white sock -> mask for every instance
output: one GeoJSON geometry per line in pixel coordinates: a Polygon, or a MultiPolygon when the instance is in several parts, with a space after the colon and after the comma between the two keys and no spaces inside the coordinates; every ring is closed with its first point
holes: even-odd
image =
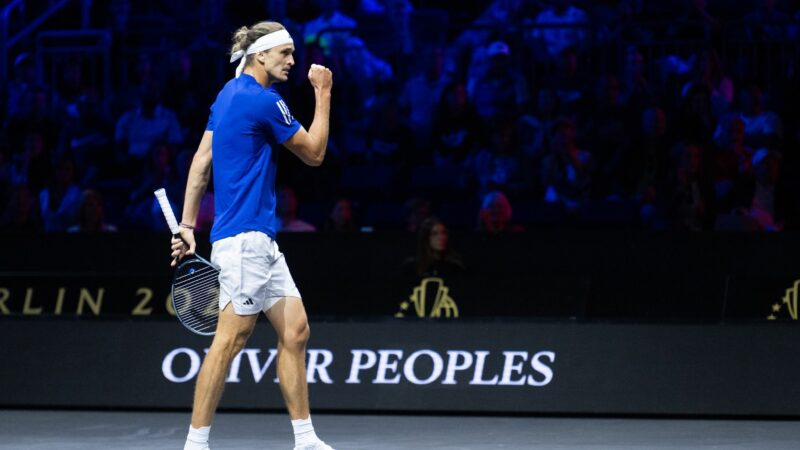
{"type": "Polygon", "coordinates": [[[315,433],[310,416],[305,419],[293,420],[291,421],[295,437],[295,446],[298,447],[313,444],[320,441],[315,433]]]}
{"type": "Polygon", "coordinates": [[[190,425],[189,431],[185,445],[184,450],[208,450],[209,448],[208,443],[210,431],[210,426],[198,428],[195,428],[190,425]]]}

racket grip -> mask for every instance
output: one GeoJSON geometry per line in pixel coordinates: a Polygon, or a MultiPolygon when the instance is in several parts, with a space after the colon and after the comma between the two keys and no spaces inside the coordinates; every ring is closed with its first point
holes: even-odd
{"type": "Polygon", "coordinates": [[[180,232],[179,225],[171,206],[169,202],[164,187],[155,191],[154,194],[156,197],[172,234],[179,237],[180,232]]]}
{"type": "MultiPolygon", "coordinates": [[[[183,240],[180,234],[180,229],[172,208],[169,202],[164,188],[160,188],[154,192],[171,232],[174,238],[183,240]]],[[[178,261],[178,257],[174,257],[172,261],[173,265],[178,261]]]]}

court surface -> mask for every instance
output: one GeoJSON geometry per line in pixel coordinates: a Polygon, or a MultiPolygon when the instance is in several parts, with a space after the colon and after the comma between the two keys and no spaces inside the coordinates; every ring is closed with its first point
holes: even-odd
{"type": "MultiPolygon", "coordinates": [[[[574,418],[464,417],[318,414],[313,416],[315,428],[319,435],[338,450],[481,449],[683,449],[800,449],[800,423],[788,421],[697,420],[574,418]]],[[[39,450],[182,449],[189,418],[189,413],[0,410],[0,449],[39,450]]],[[[253,413],[220,413],[212,429],[211,450],[293,449],[290,423],[284,415],[253,413]]]]}

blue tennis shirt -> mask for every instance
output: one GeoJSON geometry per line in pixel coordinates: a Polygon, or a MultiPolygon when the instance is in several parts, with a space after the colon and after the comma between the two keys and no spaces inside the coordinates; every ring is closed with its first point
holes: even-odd
{"type": "Polygon", "coordinates": [[[279,94],[272,88],[264,89],[251,75],[243,74],[238,78],[231,79],[219,93],[211,109],[206,130],[213,131],[212,148],[212,161],[214,184],[215,214],[210,240],[214,242],[247,231],[261,231],[274,239],[276,234],[275,219],[275,185],[277,148],[296,133],[302,127],[293,117],[279,94]]]}

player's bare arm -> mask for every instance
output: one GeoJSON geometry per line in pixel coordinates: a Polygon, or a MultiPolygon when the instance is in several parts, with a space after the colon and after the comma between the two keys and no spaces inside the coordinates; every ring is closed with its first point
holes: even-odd
{"type": "MultiPolygon", "coordinates": [[[[210,178],[212,162],[212,143],[213,131],[205,131],[191,164],[188,177],[181,223],[181,239],[172,238],[172,258],[181,258],[187,254],[194,254],[196,246],[193,232],[193,228],[189,228],[183,225],[194,227],[197,219],[202,198],[204,195],[210,178]]],[[[176,265],[177,260],[173,259],[172,265],[176,265]]]]}
{"type": "Polygon", "coordinates": [[[329,133],[329,123],[332,81],[332,73],[328,68],[315,64],[310,67],[308,76],[310,83],[314,89],[316,102],[314,119],[309,129],[302,128],[283,144],[309,166],[320,166],[325,158],[329,133]]]}

